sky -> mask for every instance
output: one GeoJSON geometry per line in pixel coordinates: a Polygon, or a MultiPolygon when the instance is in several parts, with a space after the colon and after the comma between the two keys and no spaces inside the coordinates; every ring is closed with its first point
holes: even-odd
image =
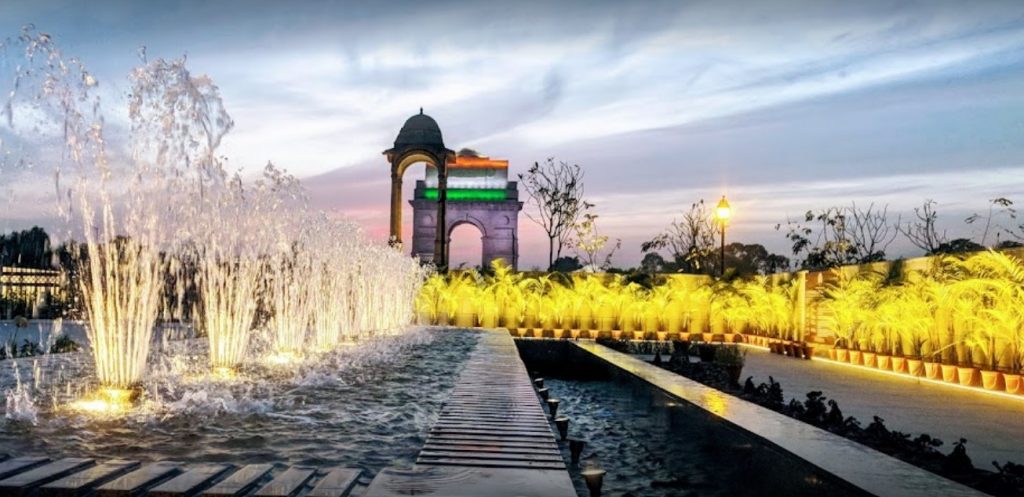
{"type": "MultiPolygon", "coordinates": [[[[640,244],[660,232],[692,202],[727,195],[735,210],[728,240],[759,243],[788,256],[788,243],[775,226],[808,210],[848,204],[888,204],[891,213],[908,218],[925,199],[937,200],[941,224],[959,237],[977,234],[962,219],[987,208],[988,199],[1003,196],[1024,204],[1024,1],[828,1],[292,2],[231,1],[203,2],[14,1],[0,3],[0,35],[13,36],[28,22],[57,38],[65,53],[77,55],[98,79],[110,125],[125,124],[129,70],[138,64],[140,46],[149,58],[187,56],[192,73],[209,75],[217,84],[236,125],[219,150],[234,165],[254,174],[269,160],[302,178],[314,207],[358,221],[376,238],[387,238],[390,169],[381,152],[390,147],[404,120],[422,108],[439,122],[448,149],[471,147],[486,155],[509,160],[512,175],[550,157],[578,164],[585,170],[586,199],[595,204],[600,232],[623,241],[615,263],[627,267],[640,261],[640,244]]],[[[546,242],[539,228],[521,215],[521,268],[546,264],[546,242]]],[[[25,196],[0,224],[8,229],[48,220],[41,200],[25,196]]],[[[464,226],[453,233],[452,262],[479,263],[479,234],[464,226]]],[[[897,239],[889,255],[918,255],[915,248],[897,239]]],[[[422,165],[407,172],[405,198],[423,172],[422,165]]],[[[405,206],[405,240],[409,239],[411,208],[405,206]]]]}

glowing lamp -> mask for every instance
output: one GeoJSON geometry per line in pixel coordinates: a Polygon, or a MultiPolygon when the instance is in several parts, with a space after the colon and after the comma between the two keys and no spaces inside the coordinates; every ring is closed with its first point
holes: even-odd
{"type": "Polygon", "coordinates": [[[731,215],[731,207],[727,200],[724,194],[721,199],[718,203],[715,209],[716,218],[723,223],[728,221],[731,215]]]}
{"type": "Polygon", "coordinates": [[[724,275],[725,267],[725,234],[728,221],[731,216],[731,208],[724,194],[716,206],[715,211],[715,217],[717,218],[720,230],[721,241],[720,250],[719,275],[724,275]]]}

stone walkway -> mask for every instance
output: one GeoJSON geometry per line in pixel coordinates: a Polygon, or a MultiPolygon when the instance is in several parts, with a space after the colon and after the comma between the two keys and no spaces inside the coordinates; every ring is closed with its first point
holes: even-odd
{"type": "Polygon", "coordinates": [[[387,468],[375,476],[364,497],[397,497],[411,495],[449,497],[574,497],[576,493],[545,413],[513,340],[506,331],[485,329],[476,348],[470,357],[412,469],[387,468]]]}
{"type": "Polygon", "coordinates": [[[767,382],[769,374],[780,382],[787,401],[793,397],[803,400],[808,391],[819,390],[830,399],[835,399],[846,416],[855,416],[865,427],[875,414],[883,419],[888,428],[916,435],[926,433],[941,439],[946,443],[939,449],[947,453],[959,438],[967,438],[968,454],[977,468],[993,469],[991,461],[1024,463],[1024,398],[1017,400],[924,382],[821,361],[804,361],[771,354],[763,349],[747,348],[748,353],[742,377],[753,376],[755,383],[767,382]]]}

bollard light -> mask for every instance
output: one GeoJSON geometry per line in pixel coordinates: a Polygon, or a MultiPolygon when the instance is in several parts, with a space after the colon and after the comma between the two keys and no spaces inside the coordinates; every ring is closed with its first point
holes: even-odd
{"type": "Polygon", "coordinates": [[[543,400],[547,401],[549,397],[549,392],[548,388],[540,388],[539,390],[538,388],[538,393],[543,400]]]}
{"type": "Polygon", "coordinates": [[[549,413],[552,419],[554,419],[557,413],[558,407],[560,400],[558,399],[548,399],[547,402],[549,409],[549,413]]]}
{"type": "Polygon", "coordinates": [[[582,440],[576,439],[569,439],[569,445],[571,457],[571,461],[573,465],[578,465],[579,463],[582,451],[585,448],[586,442],[582,440]]]}
{"type": "Polygon", "coordinates": [[[606,474],[606,470],[595,468],[587,469],[581,472],[581,476],[583,476],[591,497],[599,497],[601,494],[601,490],[603,482],[603,478],[606,474]]]}
{"type": "Polygon", "coordinates": [[[561,441],[565,441],[567,439],[569,420],[569,418],[562,416],[564,417],[557,417],[554,422],[559,433],[561,441]]]}
{"type": "Polygon", "coordinates": [[[533,381],[535,387],[539,389],[544,387],[544,378],[535,378],[533,381]]]}

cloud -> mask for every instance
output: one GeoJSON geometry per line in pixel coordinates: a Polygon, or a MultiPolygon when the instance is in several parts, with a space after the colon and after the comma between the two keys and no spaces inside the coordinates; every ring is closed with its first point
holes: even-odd
{"type": "MultiPolygon", "coordinates": [[[[422,107],[440,123],[449,147],[473,146],[485,154],[510,159],[514,173],[550,155],[585,166],[588,192],[599,205],[604,232],[624,239],[623,264],[636,261],[636,244],[670,222],[672,213],[700,197],[712,199],[724,191],[756,204],[757,228],[737,226],[736,236],[779,241],[781,236],[766,227],[827,200],[839,203],[914,197],[906,206],[931,196],[966,209],[1002,187],[1004,195],[1024,194],[1015,180],[998,179],[1024,165],[1024,4],[1014,1],[897,3],[870,0],[861,2],[584,1],[548,2],[306,2],[285,6],[278,2],[247,1],[150,3],[101,1],[84,4],[67,0],[0,4],[0,30],[13,34],[27,21],[55,34],[68,52],[80,56],[99,78],[111,128],[123,126],[127,71],[136,63],[135,49],[144,44],[151,58],[187,55],[194,74],[207,73],[217,82],[236,126],[220,150],[236,166],[254,172],[269,159],[304,178],[316,206],[357,219],[375,236],[386,236],[389,180],[381,151],[389,147],[403,121],[422,107]]],[[[527,265],[538,264],[545,251],[536,230],[523,219],[523,255],[527,265]]],[[[418,171],[411,171],[405,182],[407,197],[418,171]]]]}

